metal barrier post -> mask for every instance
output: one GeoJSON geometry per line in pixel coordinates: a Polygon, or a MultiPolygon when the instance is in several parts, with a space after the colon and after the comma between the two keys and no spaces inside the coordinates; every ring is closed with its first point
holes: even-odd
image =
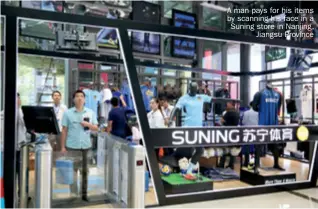
{"type": "Polygon", "coordinates": [[[30,145],[26,144],[21,148],[20,157],[20,179],[19,184],[20,182],[19,189],[19,198],[20,196],[19,208],[27,208],[28,206],[28,202],[29,194],[28,187],[29,177],[28,179],[29,173],[29,146],[30,145]]]}
{"type": "Polygon", "coordinates": [[[44,142],[46,143],[36,144],[35,155],[35,207],[38,208],[51,208],[52,183],[52,149],[48,141],[44,142]]]}
{"type": "Polygon", "coordinates": [[[128,201],[128,203],[127,207],[130,208],[144,208],[145,206],[144,202],[145,192],[145,150],[143,146],[137,145],[138,146],[133,146],[129,147],[129,170],[130,180],[129,193],[130,201],[128,201]]]}

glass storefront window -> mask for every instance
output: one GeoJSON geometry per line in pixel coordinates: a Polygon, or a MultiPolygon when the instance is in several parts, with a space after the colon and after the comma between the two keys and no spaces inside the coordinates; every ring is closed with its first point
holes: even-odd
{"type": "MultiPolygon", "coordinates": [[[[249,61],[250,59],[250,71],[256,72],[260,72],[264,70],[263,67],[264,67],[263,63],[265,62],[263,54],[264,50],[264,47],[260,45],[251,45],[250,52],[250,56],[249,61]]],[[[249,86],[250,84],[249,98],[251,98],[252,99],[256,93],[260,90],[259,87],[259,83],[261,79],[262,81],[262,76],[253,76],[255,77],[251,77],[249,81],[250,82],[249,86]]]]}
{"type": "MultiPolygon", "coordinates": [[[[206,69],[217,70],[222,70],[222,55],[221,44],[212,42],[210,41],[204,41],[203,44],[203,50],[202,67],[206,69]]],[[[205,79],[212,79],[217,80],[221,79],[221,76],[219,75],[207,73],[202,73],[202,78],[205,79]]]]}
{"type": "Polygon", "coordinates": [[[192,1],[187,1],[189,2],[183,1],[164,1],[164,12],[163,16],[169,18],[173,17],[172,16],[172,9],[174,9],[187,12],[192,12],[193,10],[192,1]]]}
{"type": "Polygon", "coordinates": [[[218,29],[222,29],[222,12],[220,11],[215,10],[210,8],[204,7],[203,8],[203,25],[208,27],[212,29],[214,28],[218,29]]]}
{"type": "MultiPolygon", "coordinates": [[[[240,44],[228,44],[227,53],[227,71],[234,72],[240,72],[240,44]]],[[[232,98],[239,98],[239,89],[237,89],[237,85],[233,85],[235,84],[231,85],[231,91],[230,93],[232,98]]],[[[228,80],[226,81],[235,81],[240,82],[240,78],[238,77],[232,77],[228,76],[226,79],[228,80]]]]}

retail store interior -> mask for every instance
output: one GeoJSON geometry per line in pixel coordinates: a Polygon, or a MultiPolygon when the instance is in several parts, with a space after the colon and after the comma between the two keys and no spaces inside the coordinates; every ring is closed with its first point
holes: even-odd
{"type": "MultiPolygon", "coordinates": [[[[243,207],[318,207],[317,191],[318,157],[317,149],[318,119],[318,49],[316,44],[302,46],[301,41],[289,36],[279,39],[254,38],[255,34],[250,31],[232,30],[227,21],[226,8],[280,8],[284,3],[271,1],[115,1],[43,1],[2,1],[1,31],[0,116],[1,180],[2,204],[7,208],[14,207],[31,208],[48,206],[54,208],[111,207],[219,207],[238,207],[237,202],[243,207]],[[82,148],[83,141],[77,140],[70,148],[70,131],[84,121],[98,126],[98,132],[80,128],[89,137],[89,148],[82,148]],[[78,93],[84,96],[84,107],[93,112],[91,116],[83,116],[79,122],[69,115],[77,113],[78,93]],[[118,132],[114,131],[116,126],[124,129],[118,132]],[[15,23],[16,29],[7,23],[15,23]],[[10,135],[16,140],[7,140],[10,135]],[[266,203],[262,199],[274,200],[266,203]],[[21,122],[24,131],[21,136],[21,122]]],[[[289,7],[308,8],[307,3],[286,2],[289,7]]],[[[82,133],[78,131],[76,139],[82,137],[82,133]]]]}

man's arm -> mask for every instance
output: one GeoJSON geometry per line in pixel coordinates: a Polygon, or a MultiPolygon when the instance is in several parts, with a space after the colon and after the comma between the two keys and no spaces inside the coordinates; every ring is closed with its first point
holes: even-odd
{"type": "Polygon", "coordinates": [[[66,152],[66,143],[68,128],[69,123],[68,122],[68,117],[66,111],[63,115],[62,122],[62,126],[61,141],[61,150],[62,152],[66,152]]]}
{"type": "Polygon", "coordinates": [[[111,133],[112,129],[112,125],[113,121],[108,121],[107,130],[108,133],[111,133]]]}
{"type": "Polygon", "coordinates": [[[63,126],[61,136],[61,150],[62,152],[66,151],[66,146],[65,148],[67,135],[68,128],[65,126],[63,126]]]}
{"type": "Polygon", "coordinates": [[[97,116],[96,118],[95,113],[93,113],[92,116],[92,123],[88,124],[90,125],[88,126],[91,131],[98,131],[98,125],[97,116]]]}
{"type": "Polygon", "coordinates": [[[122,103],[123,107],[127,107],[127,105],[122,94],[120,95],[120,99],[122,103]]]}

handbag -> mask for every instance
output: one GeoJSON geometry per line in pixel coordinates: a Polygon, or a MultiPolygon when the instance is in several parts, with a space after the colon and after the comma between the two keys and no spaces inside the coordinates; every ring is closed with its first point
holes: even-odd
{"type": "Polygon", "coordinates": [[[59,184],[66,184],[68,185],[73,184],[74,180],[74,162],[71,160],[64,157],[61,158],[56,160],[56,183],[59,184]]]}

